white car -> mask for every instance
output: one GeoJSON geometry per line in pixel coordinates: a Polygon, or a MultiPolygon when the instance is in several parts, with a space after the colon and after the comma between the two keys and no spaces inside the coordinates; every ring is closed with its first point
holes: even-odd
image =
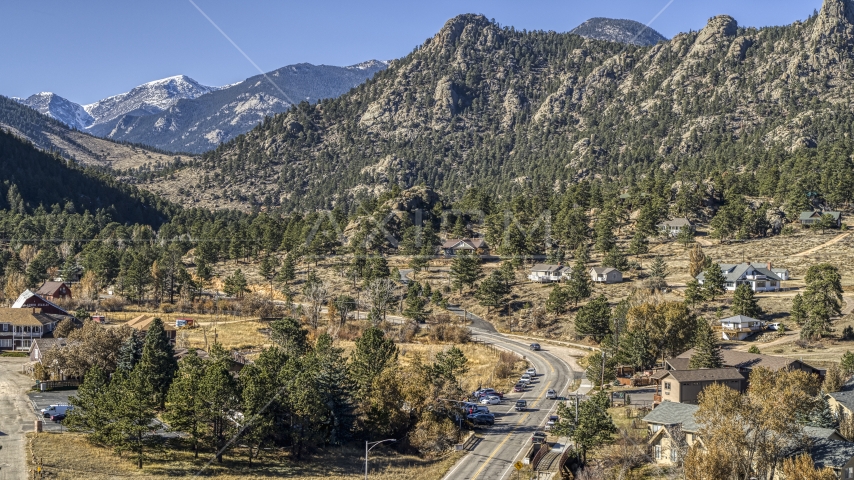
{"type": "Polygon", "coordinates": [[[522,379],[532,380],[532,376],[530,374],[526,373],[521,376],[522,379]]]}
{"type": "Polygon", "coordinates": [[[770,330],[775,331],[779,330],[781,324],[779,323],[771,323],[767,325],[767,329],[770,330]]]}
{"type": "Polygon", "coordinates": [[[528,368],[525,373],[528,375],[532,376],[530,377],[535,377],[537,376],[537,372],[535,368],[528,368]]]}
{"type": "Polygon", "coordinates": [[[480,401],[480,403],[484,405],[496,405],[501,403],[501,399],[497,396],[492,395],[484,397],[480,401]]]}
{"type": "Polygon", "coordinates": [[[524,377],[520,379],[518,383],[523,385],[527,385],[531,382],[530,378],[524,378],[524,377]]]}

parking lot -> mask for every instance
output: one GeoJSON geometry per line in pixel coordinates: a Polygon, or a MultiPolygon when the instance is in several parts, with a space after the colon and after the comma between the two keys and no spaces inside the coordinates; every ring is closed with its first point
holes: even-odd
{"type": "MultiPolygon", "coordinates": [[[[64,404],[68,404],[68,397],[77,395],[77,389],[73,390],[66,390],[39,392],[31,392],[27,394],[33,406],[35,413],[40,416],[40,410],[51,405],[64,404]]],[[[61,424],[56,423],[44,418],[43,427],[44,431],[59,431],[64,430],[61,424]]]]}

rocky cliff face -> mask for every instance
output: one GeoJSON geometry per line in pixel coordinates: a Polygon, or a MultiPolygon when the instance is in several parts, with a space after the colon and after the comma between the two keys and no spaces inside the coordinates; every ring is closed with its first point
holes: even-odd
{"type": "Polygon", "coordinates": [[[463,15],[450,20],[433,38],[362,86],[337,99],[292,110],[204,157],[197,170],[187,170],[187,178],[198,178],[206,172],[216,172],[220,181],[195,182],[195,192],[202,197],[215,193],[232,200],[250,181],[256,196],[298,208],[325,206],[397,184],[406,187],[424,182],[445,194],[461,193],[473,185],[482,185],[498,194],[528,185],[546,189],[592,176],[613,176],[666,164],[670,172],[686,168],[701,171],[709,164],[739,168],[747,156],[769,151],[794,151],[842,138],[854,95],[852,9],[850,1],[828,0],[818,16],[789,26],[760,29],[743,28],[730,16],[713,17],[700,32],[684,33],[650,47],[639,47],[550,32],[522,32],[493,24],[480,15],[463,15]]]}

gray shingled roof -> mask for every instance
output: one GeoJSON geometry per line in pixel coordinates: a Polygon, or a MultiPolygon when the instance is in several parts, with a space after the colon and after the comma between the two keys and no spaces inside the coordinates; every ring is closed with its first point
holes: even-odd
{"type": "Polygon", "coordinates": [[[828,393],[827,395],[833,398],[838,402],[853,412],[854,412],[854,391],[844,391],[842,392],[838,392],[828,393]]]}
{"type": "Polygon", "coordinates": [[[812,218],[819,218],[824,215],[831,215],[834,220],[838,220],[842,213],[835,211],[823,211],[825,212],[817,211],[802,211],[799,217],[799,220],[808,220],[812,218]]]}
{"type": "Polygon", "coordinates": [[[809,451],[810,455],[814,461],[815,467],[820,469],[825,467],[840,468],[846,465],[854,456],[854,443],[840,440],[817,439],[813,439],[813,444],[809,451]]]}
{"type": "Polygon", "coordinates": [[[612,271],[617,271],[617,270],[611,267],[593,267],[592,270],[598,275],[606,274],[612,271]]]}
{"type": "Polygon", "coordinates": [[[757,322],[761,322],[760,320],[750,317],[742,315],[736,315],[720,320],[720,323],[744,323],[757,322]]]}
{"type": "Polygon", "coordinates": [[[700,426],[695,420],[694,416],[699,407],[697,405],[687,404],[665,401],[660,404],[644,417],[644,422],[663,425],[681,424],[683,431],[690,432],[699,432],[700,426]]]}
{"type": "Polygon", "coordinates": [[[561,265],[541,264],[537,264],[532,267],[531,271],[534,272],[563,273],[562,272],[571,270],[570,267],[561,265]]]}
{"type": "MultiPolygon", "coordinates": [[[[774,371],[792,367],[798,360],[783,357],[749,353],[727,349],[721,351],[724,365],[731,367],[742,369],[751,369],[759,367],[764,367],[774,371]]],[[[677,357],[683,359],[690,359],[694,353],[694,349],[690,349],[677,357]]]]}
{"type": "Polygon", "coordinates": [[[673,370],[668,372],[673,378],[680,382],[722,381],[729,380],[744,380],[744,376],[736,368],[718,368],[714,369],[673,370]]]}
{"type": "Polygon", "coordinates": [[[804,426],[804,433],[808,436],[812,438],[823,439],[829,439],[832,435],[837,434],[837,430],[832,428],[824,428],[808,426],[804,426]]]}
{"type": "MultiPolygon", "coordinates": [[[[748,272],[754,270],[760,274],[765,275],[768,279],[781,281],[780,277],[770,270],[766,266],[754,265],[750,263],[743,263],[739,264],[720,264],[726,282],[735,282],[743,277],[748,272]]],[[[704,280],[704,271],[695,277],[699,280],[704,280]]]]}
{"type": "Polygon", "coordinates": [[[671,370],[685,370],[689,369],[690,358],[683,358],[677,357],[666,360],[666,363],[671,366],[671,370]]]}
{"type": "Polygon", "coordinates": [[[687,226],[691,226],[690,221],[686,218],[674,218],[674,219],[662,222],[658,226],[682,227],[687,226]]]}

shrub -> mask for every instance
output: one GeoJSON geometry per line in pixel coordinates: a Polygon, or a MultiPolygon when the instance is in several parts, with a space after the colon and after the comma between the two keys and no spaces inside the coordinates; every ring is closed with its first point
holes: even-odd
{"type": "Polygon", "coordinates": [[[124,299],[120,297],[116,296],[104,299],[100,302],[100,309],[104,310],[109,312],[122,311],[126,303],[124,299]]]}
{"type": "Polygon", "coordinates": [[[850,340],[854,339],[854,328],[850,325],[844,328],[842,332],[842,339],[845,340],[850,340]]]}
{"type": "Polygon", "coordinates": [[[748,352],[754,354],[759,354],[761,353],[759,349],[756,345],[754,345],[749,348],[748,352]]]}

